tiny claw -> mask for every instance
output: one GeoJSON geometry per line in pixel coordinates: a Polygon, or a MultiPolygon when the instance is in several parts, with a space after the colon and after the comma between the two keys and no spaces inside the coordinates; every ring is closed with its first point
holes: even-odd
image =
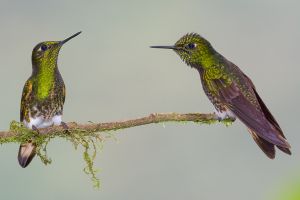
{"type": "Polygon", "coordinates": [[[34,125],[32,125],[32,130],[38,132],[36,133],[40,134],[39,129],[34,125]]]}
{"type": "Polygon", "coordinates": [[[70,133],[68,125],[64,122],[61,122],[61,125],[66,133],[70,133]]]}
{"type": "Polygon", "coordinates": [[[221,122],[222,121],[222,117],[221,117],[215,112],[212,113],[217,116],[216,117],[215,119],[219,121],[217,122],[221,122]]]}
{"type": "Polygon", "coordinates": [[[231,116],[227,116],[229,117],[227,118],[233,122],[236,120],[236,117],[231,116]]]}

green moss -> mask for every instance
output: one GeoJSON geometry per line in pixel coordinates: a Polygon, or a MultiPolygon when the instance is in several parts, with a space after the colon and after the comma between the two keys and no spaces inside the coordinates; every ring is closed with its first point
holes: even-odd
{"type": "Polygon", "coordinates": [[[37,146],[37,155],[45,165],[51,164],[52,161],[51,158],[48,157],[47,152],[47,146],[50,141],[50,137],[46,138],[44,143],[41,143],[41,144],[37,146]]]}
{"type": "MultiPolygon", "coordinates": [[[[67,134],[64,132],[57,132],[50,134],[38,134],[37,132],[27,128],[21,122],[12,121],[10,125],[10,131],[14,132],[17,134],[11,137],[5,138],[0,138],[0,144],[13,142],[16,143],[24,143],[30,140],[34,141],[37,147],[36,152],[37,155],[45,165],[51,164],[52,160],[47,153],[47,145],[53,138],[58,137],[65,139],[73,144],[73,145],[76,150],[80,146],[84,148],[83,154],[83,158],[87,166],[82,170],[90,176],[92,181],[95,188],[100,188],[100,181],[96,175],[98,171],[95,167],[94,164],[98,150],[102,149],[103,140],[99,133],[94,133],[94,131],[88,132],[85,130],[76,129],[78,130],[73,130],[67,134]]],[[[111,132],[107,133],[107,137],[111,138],[113,135],[111,132]]]]}
{"type": "MultiPolygon", "coordinates": [[[[21,122],[12,121],[10,124],[10,131],[17,133],[13,136],[4,138],[0,138],[0,144],[13,142],[16,143],[24,143],[30,140],[34,142],[36,146],[37,155],[45,165],[51,164],[52,160],[47,153],[47,145],[53,138],[58,137],[62,138],[72,143],[75,149],[79,147],[83,147],[83,158],[86,165],[83,171],[89,176],[92,181],[95,188],[100,188],[100,180],[96,177],[98,170],[94,167],[94,162],[96,158],[97,152],[103,148],[103,143],[104,139],[112,139],[117,140],[115,136],[115,131],[102,131],[101,134],[95,130],[88,131],[80,129],[76,129],[69,132],[56,132],[49,134],[38,134],[37,132],[27,128],[21,122]]],[[[215,119],[203,119],[205,120],[200,120],[194,123],[201,124],[213,124],[219,121],[215,119]]],[[[232,124],[234,120],[229,118],[221,121],[227,126],[232,124]]],[[[189,123],[186,121],[179,121],[179,123],[184,124],[189,123]]],[[[164,126],[165,122],[158,122],[164,126]]],[[[115,129],[118,130],[122,128],[118,127],[115,129]]]]}
{"type": "Polygon", "coordinates": [[[88,175],[89,175],[92,181],[95,188],[100,188],[100,181],[97,177],[96,175],[99,170],[95,168],[94,163],[98,150],[102,150],[103,140],[98,133],[88,132],[84,130],[76,129],[78,130],[73,131],[68,134],[59,134],[59,137],[63,138],[69,141],[73,144],[73,145],[76,150],[80,146],[84,149],[83,154],[83,158],[86,164],[86,167],[82,170],[88,175]]]}
{"type": "Polygon", "coordinates": [[[218,122],[217,120],[213,119],[208,119],[210,120],[204,120],[206,121],[202,120],[200,120],[193,123],[204,125],[202,124],[205,124],[210,125],[215,123],[218,122]]]}
{"type": "Polygon", "coordinates": [[[224,125],[228,127],[228,126],[232,125],[235,120],[236,119],[229,118],[227,118],[221,121],[224,125]]]}
{"type": "Polygon", "coordinates": [[[15,136],[3,139],[1,138],[0,142],[2,143],[11,142],[16,142],[21,143],[25,142],[29,140],[37,134],[35,131],[28,129],[21,123],[16,121],[12,121],[10,124],[10,131],[14,132],[18,135],[15,136]]]}
{"type": "Polygon", "coordinates": [[[97,148],[95,143],[92,139],[90,142],[92,143],[92,152],[89,152],[90,148],[90,145],[85,145],[85,149],[83,155],[83,157],[86,163],[86,167],[84,168],[84,172],[91,177],[92,183],[93,181],[94,188],[99,188],[100,186],[100,182],[98,178],[96,177],[96,173],[99,171],[96,169],[94,169],[94,161],[96,157],[97,152],[97,148]]]}

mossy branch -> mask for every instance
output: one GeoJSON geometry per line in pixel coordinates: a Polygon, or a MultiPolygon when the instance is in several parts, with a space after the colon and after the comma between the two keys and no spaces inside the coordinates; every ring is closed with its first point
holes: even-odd
{"type": "Polygon", "coordinates": [[[93,163],[96,156],[97,149],[101,149],[103,141],[113,136],[110,131],[114,131],[153,123],[174,122],[193,122],[206,124],[210,124],[221,121],[226,125],[230,125],[234,120],[229,118],[230,119],[219,120],[215,114],[187,113],[188,114],[170,113],[155,113],[148,116],[131,120],[101,123],[96,123],[90,122],[87,124],[81,124],[74,122],[67,123],[68,128],[67,132],[62,126],[55,126],[39,129],[39,133],[30,129],[27,129],[21,122],[12,121],[10,127],[10,131],[0,131],[0,144],[13,142],[18,143],[23,143],[33,139],[37,147],[37,154],[45,165],[51,163],[51,159],[48,158],[47,153],[47,145],[52,138],[60,137],[72,142],[75,148],[77,149],[78,145],[82,146],[84,150],[83,156],[87,166],[85,167],[84,171],[90,175],[95,187],[99,187],[100,183],[96,176],[96,171],[93,166],[93,163]]]}

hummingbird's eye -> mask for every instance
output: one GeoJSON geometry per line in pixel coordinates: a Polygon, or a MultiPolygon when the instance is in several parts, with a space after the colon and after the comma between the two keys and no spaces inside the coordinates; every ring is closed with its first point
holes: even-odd
{"type": "Polygon", "coordinates": [[[196,43],[190,43],[186,46],[190,49],[193,49],[197,46],[196,43]]]}
{"type": "Polygon", "coordinates": [[[41,47],[40,47],[42,51],[46,51],[48,48],[48,46],[44,44],[42,44],[41,47]]]}

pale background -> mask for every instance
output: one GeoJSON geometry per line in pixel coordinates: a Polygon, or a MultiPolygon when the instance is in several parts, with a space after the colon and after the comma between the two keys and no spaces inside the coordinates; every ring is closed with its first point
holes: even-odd
{"type": "Polygon", "coordinates": [[[31,73],[31,51],[36,44],[45,40],[61,40],[79,31],[83,33],[62,47],[59,58],[59,67],[67,87],[64,121],[88,122],[88,120],[105,122],[140,117],[153,112],[212,112],[212,107],[203,92],[197,72],[186,66],[173,51],[150,49],[149,45],[163,45],[174,44],[180,36],[188,32],[197,32],[207,38],[217,50],[240,67],[254,82],[258,91],[280,124],[292,146],[293,156],[288,156],[278,151],[276,160],[269,160],[256,145],[242,124],[238,121],[228,128],[222,125],[177,124],[173,123],[151,125],[120,131],[117,136],[118,140],[105,143],[103,152],[98,155],[96,166],[101,168],[100,177],[102,186],[100,190],[94,190],[88,177],[82,171],[84,164],[81,151],[75,151],[70,143],[57,139],[51,142],[48,151],[54,163],[46,167],[36,158],[28,168],[22,169],[17,163],[18,144],[2,145],[0,153],[1,162],[0,173],[1,199],[73,199],[132,199],[212,199],[255,200],[274,199],[283,187],[296,177],[300,166],[299,104],[300,100],[299,61],[300,27],[299,1],[264,0],[246,1],[235,0],[227,1],[163,1],[159,0],[145,1],[38,1],[19,1],[1,0],[0,13],[1,36],[0,43],[0,82],[1,100],[0,130],[7,130],[11,120],[19,118],[19,107],[21,91],[25,81],[31,73]]]}

